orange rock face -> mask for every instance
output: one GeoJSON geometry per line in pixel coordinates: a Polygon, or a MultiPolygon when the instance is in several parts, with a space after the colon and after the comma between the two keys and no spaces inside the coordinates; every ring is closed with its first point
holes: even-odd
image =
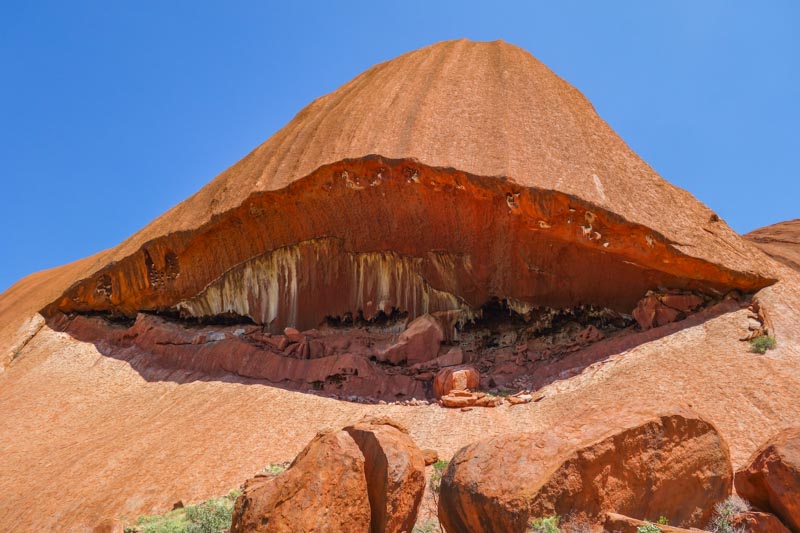
{"type": "Polygon", "coordinates": [[[800,271],[800,218],[757,229],[743,236],[754,243],[772,258],[783,263],[794,270],[800,271]]]}
{"type": "MultiPolygon", "coordinates": [[[[560,431],[572,450],[589,445],[583,438],[632,410],[649,416],[678,401],[694,404],[724,431],[739,466],[753,450],[753,442],[795,421],[800,395],[799,274],[764,256],[688,193],[665,182],[616,135],[580,93],[523,50],[502,42],[476,43],[463,40],[437,44],[376,66],[332,93],[315,100],[280,131],[194,195],[115,247],[65,266],[28,276],[0,296],[0,495],[0,530],[90,530],[104,518],[167,512],[178,499],[190,504],[227,492],[269,461],[287,461],[323,426],[342,426],[366,414],[399,417],[418,441],[447,457],[474,439],[520,431],[560,431]],[[365,395],[386,400],[433,397],[433,377],[441,368],[465,363],[479,369],[485,389],[526,390],[545,388],[541,401],[466,412],[429,405],[371,404],[331,399],[365,395]],[[703,309],[675,312],[645,303],[654,320],[635,324],[630,316],[649,292],[702,298],[703,309]],[[768,328],[779,344],[763,357],[753,358],[744,339],[768,328]],[[436,327],[405,333],[406,327],[427,314],[439,321],[443,338],[435,354],[436,327]],[[53,471],[65,482],[52,484],[53,471]],[[753,318],[742,308],[752,303],[753,318]]],[[[365,515],[360,506],[350,512],[356,531],[365,515]]]]}
{"type": "Polygon", "coordinates": [[[364,458],[358,446],[345,431],[335,431],[317,435],[295,459],[291,466],[277,478],[257,477],[250,480],[245,484],[243,493],[237,500],[234,508],[231,533],[260,532],[337,531],[370,532],[370,506],[367,487],[364,477],[364,458]]]}
{"type": "Polygon", "coordinates": [[[592,523],[601,523],[605,513],[614,512],[634,517],[668,516],[678,527],[703,527],[710,518],[714,505],[729,495],[732,475],[727,446],[712,425],[694,416],[676,414],[652,419],[576,447],[559,440],[557,429],[550,434],[515,434],[482,441],[467,446],[456,453],[443,477],[439,507],[440,520],[449,532],[523,532],[530,518],[556,515],[577,517],[592,523]]]}
{"type": "Polygon", "coordinates": [[[413,528],[425,484],[423,455],[402,427],[388,419],[365,420],[341,430],[320,434],[297,456],[290,467],[276,478],[256,477],[248,481],[234,508],[231,533],[258,532],[337,531],[401,533],[413,528]]]}
{"type": "Polygon", "coordinates": [[[754,454],[744,468],[736,472],[735,483],[737,493],[759,509],[775,514],[787,526],[794,531],[800,530],[800,428],[789,428],[777,434],[758,450],[754,454]]]}
{"type": "Polygon", "coordinates": [[[434,394],[438,398],[448,395],[453,389],[464,390],[478,390],[480,383],[480,374],[473,366],[464,366],[448,367],[441,370],[436,374],[434,381],[434,394]]]}
{"type": "Polygon", "coordinates": [[[396,533],[409,532],[413,529],[425,486],[425,459],[423,453],[410,438],[405,428],[387,419],[372,419],[343,428],[356,442],[365,458],[365,471],[371,510],[371,531],[396,533]]]}
{"type": "Polygon", "coordinates": [[[736,530],[740,530],[749,533],[789,533],[789,529],[774,515],[767,513],[752,511],[737,514],[731,521],[731,526],[736,530]]]}

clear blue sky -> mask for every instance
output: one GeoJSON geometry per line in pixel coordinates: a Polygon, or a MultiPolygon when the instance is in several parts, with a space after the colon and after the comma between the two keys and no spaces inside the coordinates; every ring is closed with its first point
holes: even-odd
{"type": "Polygon", "coordinates": [[[352,2],[54,1],[4,0],[0,6],[0,161],[3,189],[0,242],[0,291],[28,273],[68,262],[114,245],[198,189],[275,132],[312,99],[333,90],[373,64],[440,40],[465,37],[477,40],[503,39],[527,49],[586,95],[604,119],[666,179],[692,192],[741,232],[800,215],[800,100],[800,1],[705,0],[669,1],[552,1],[486,2],[423,0],[352,2]]]}

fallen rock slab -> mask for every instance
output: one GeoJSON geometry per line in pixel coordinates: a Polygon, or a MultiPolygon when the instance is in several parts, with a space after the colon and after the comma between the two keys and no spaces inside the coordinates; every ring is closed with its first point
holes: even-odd
{"type": "Polygon", "coordinates": [[[439,505],[439,519],[448,532],[524,532],[530,518],[558,515],[570,515],[585,522],[598,524],[609,511],[637,517],[668,516],[676,526],[684,528],[706,526],[715,505],[729,495],[732,477],[728,447],[713,425],[688,411],[675,414],[655,415],[630,422],[616,429],[585,428],[587,435],[579,442],[571,442],[554,433],[526,433],[500,436],[468,445],[455,454],[443,476],[439,505]]]}
{"type": "Polygon", "coordinates": [[[362,421],[344,429],[355,441],[365,458],[365,472],[371,511],[371,532],[409,532],[413,529],[419,506],[425,490],[425,458],[422,451],[415,444],[404,427],[388,419],[379,418],[362,421]]]}
{"type": "Polygon", "coordinates": [[[796,427],[783,430],[773,437],[753,454],[745,467],[735,473],[735,486],[738,494],[760,510],[774,514],[791,530],[800,532],[800,428],[796,427]]]}
{"type": "MultiPolygon", "coordinates": [[[[648,522],[616,513],[606,513],[603,525],[604,531],[610,531],[616,533],[637,533],[639,527],[647,526],[648,522]]],[[[662,533],[685,533],[702,531],[697,529],[685,529],[662,524],[656,524],[662,533]]]]}

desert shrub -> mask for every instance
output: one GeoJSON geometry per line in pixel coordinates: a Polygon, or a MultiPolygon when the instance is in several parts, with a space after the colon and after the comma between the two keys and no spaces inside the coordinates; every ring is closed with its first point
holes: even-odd
{"type": "Polygon", "coordinates": [[[412,533],[437,533],[441,531],[441,526],[437,520],[431,519],[422,524],[416,524],[412,530],[412,533]]]}
{"type": "Polygon", "coordinates": [[[646,520],[643,525],[637,527],[637,533],[661,533],[661,529],[657,525],[652,523],[646,520]]]}
{"type": "Polygon", "coordinates": [[[750,340],[750,348],[751,352],[760,354],[764,354],[768,350],[775,348],[776,344],[777,344],[775,339],[773,336],[765,335],[761,335],[750,340]]]}
{"type": "Polygon", "coordinates": [[[268,475],[272,476],[276,476],[284,472],[288,467],[288,463],[271,463],[265,467],[262,471],[262,473],[268,475]]]}
{"type": "Polygon", "coordinates": [[[663,516],[660,516],[657,522],[657,524],[662,525],[668,525],[669,523],[669,519],[666,517],[662,515],[663,516]]]}
{"type": "Polygon", "coordinates": [[[432,465],[433,469],[430,476],[429,482],[429,486],[431,490],[435,495],[439,494],[441,487],[441,482],[443,474],[449,464],[449,461],[443,460],[438,460],[432,465]]]}
{"type": "Polygon", "coordinates": [[[174,510],[163,515],[143,516],[139,517],[135,526],[125,528],[125,533],[218,533],[229,528],[231,524],[233,506],[236,499],[242,492],[238,490],[233,490],[225,496],[200,503],[196,505],[174,510]]]}
{"type": "Polygon", "coordinates": [[[561,529],[559,528],[560,518],[557,514],[553,516],[530,519],[528,525],[528,533],[561,533],[561,529]]]}
{"type": "Polygon", "coordinates": [[[716,505],[714,511],[711,521],[707,529],[714,533],[743,533],[743,528],[734,528],[732,523],[735,516],[750,510],[750,506],[745,500],[738,496],[734,495],[716,505]]]}

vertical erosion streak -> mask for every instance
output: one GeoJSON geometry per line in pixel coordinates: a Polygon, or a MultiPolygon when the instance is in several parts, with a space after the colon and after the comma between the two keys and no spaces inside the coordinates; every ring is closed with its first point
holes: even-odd
{"type": "Polygon", "coordinates": [[[439,289],[432,287],[422,275],[426,262],[439,272],[453,272],[455,264],[462,271],[468,270],[468,262],[461,257],[437,254],[422,258],[401,256],[393,252],[352,252],[344,250],[342,242],[334,239],[317,239],[270,251],[232,268],[194,297],[179,302],[176,307],[185,316],[200,318],[226,314],[246,316],[277,331],[286,326],[315,327],[327,316],[343,316],[349,312],[354,316],[360,311],[368,320],[383,312],[388,314],[394,309],[407,312],[412,318],[426,313],[463,307],[456,275],[442,276],[446,286],[439,289]]]}

